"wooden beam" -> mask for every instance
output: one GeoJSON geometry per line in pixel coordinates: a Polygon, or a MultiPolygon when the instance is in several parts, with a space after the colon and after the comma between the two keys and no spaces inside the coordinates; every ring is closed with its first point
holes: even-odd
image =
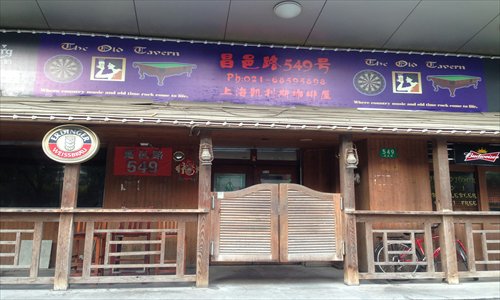
{"type": "Polygon", "coordinates": [[[450,284],[459,284],[457,258],[455,236],[455,228],[452,216],[443,216],[443,220],[440,229],[440,233],[439,243],[440,241],[441,254],[440,252],[442,266],[445,273],[445,277],[446,281],[450,284]]]}
{"type": "MultiPolygon", "coordinates": [[[[435,139],[433,142],[433,160],[434,182],[436,197],[436,209],[441,212],[453,211],[451,188],[450,175],[448,157],[447,144],[445,140],[441,139],[435,139]]],[[[455,240],[455,230],[452,216],[443,216],[440,228],[440,235],[441,261],[446,280],[450,284],[459,284],[457,258],[455,240]]]]}
{"type": "Polygon", "coordinates": [[[486,172],[490,166],[486,167],[478,166],[477,169],[477,180],[479,187],[479,210],[482,211],[488,211],[490,210],[489,203],[488,188],[486,178],[486,172]]]}
{"type": "Polygon", "coordinates": [[[64,174],[62,191],[61,202],[61,208],[64,209],[72,208],[76,208],[77,204],[78,186],[79,182],[80,170],[80,164],[66,164],[64,168],[64,174]]]}
{"type": "MultiPolygon", "coordinates": [[[[84,251],[82,271],[82,277],[89,278],[91,273],[91,264],[94,245],[94,232],[95,222],[91,221],[86,223],[85,231],[84,246],[84,251]]],[[[100,253],[98,252],[97,241],[95,247],[96,251],[95,256],[98,264],[99,258],[100,253]]]]}
{"type": "Polygon", "coordinates": [[[365,225],[366,246],[367,265],[368,269],[368,273],[375,273],[374,256],[373,231],[372,233],[372,229],[373,230],[372,222],[366,222],[365,225]]]}
{"type": "Polygon", "coordinates": [[[434,140],[432,156],[433,162],[434,182],[436,198],[436,211],[452,211],[452,197],[451,193],[450,172],[449,168],[448,157],[447,144],[445,140],[440,139],[434,140]]]}
{"type": "MultiPolygon", "coordinates": [[[[60,215],[58,234],[54,281],[54,290],[66,290],[68,287],[69,276],[71,264],[72,247],[74,226],[73,223],[73,212],[67,212],[60,215]]],[[[77,202],[78,188],[80,169],[80,164],[74,164],[72,165],[66,164],[64,170],[63,188],[61,202],[61,209],[71,209],[76,208],[77,202]]]]}
{"type": "Polygon", "coordinates": [[[30,271],[30,279],[34,279],[38,277],[40,261],[40,258],[42,242],[43,231],[44,223],[42,222],[35,222],[34,227],[33,239],[32,246],[32,257],[30,271]]]}
{"type": "Polygon", "coordinates": [[[340,188],[343,199],[344,207],[344,223],[344,242],[345,246],[344,267],[344,283],[348,285],[359,285],[359,276],[358,261],[356,227],[356,216],[352,214],[346,214],[345,212],[354,211],[355,209],[354,169],[346,169],[345,157],[346,149],[352,148],[352,135],[342,135],[339,151],[340,188]]]}
{"type": "MultiPolygon", "coordinates": [[[[210,213],[198,215],[197,245],[196,264],[196,287],[208,287],[209,278],[210,242],[210,229],[211,225],[210,220],[210,213]]],[[[211,164],[201,164],[200,161],[199,172],[198,199],[198,209],[203,209],[210,210],[211,200],[211,164]]],[[[212,151],[212,139],[205,133],[201,135],[200,144],[200,156],[202,145],[207,145],[212,151]]]]}
{"type": "MultiPolygon", "coordinates": [[[[185,275],[185,271],[186,247],[186,223],[184,222],[178,222],[177,241],[177,250],[176,263],[177,267],[176,270],[176,274],[179,278],[185,275]]],[[[164,253],[163,251],[162,254],[164,253]]]]}

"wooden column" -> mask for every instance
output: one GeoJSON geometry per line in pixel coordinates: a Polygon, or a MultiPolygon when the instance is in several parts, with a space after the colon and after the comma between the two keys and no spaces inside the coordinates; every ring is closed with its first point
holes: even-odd
{"type": "Polygon", "coordinates": [[[339,152],[340,189],[344,205],[344,213],[343,232],[345,241],[344,272],[344,283],[348,285],[359,285],[358,255],[357,250],[357,245],[356,222],[355,215],[346,213],[355,210],[354,169],[346,169],[345,157],[346,149],[352,148],[352,135],[342,135],[341,138],[339,152]]]}
{"type": "Polygon", "coordinates": [[[65,164],[63,186],[61,201],[61,209],[70,211],[61,213],[59,223],[56,259],[55,265],[54,290],[65,290],[68,288],[68,284],[72,252],[73,232],[73,214],[71,210],[76,207],[77,203],[78,187],[80,171],[80,164],[65,164]]]}
{"type": "MultiPolygon", "coordinates": [[[[436,210],[442,212],[452,211],[452,199],[449,167],[447,145],[446,141],[442,139],[436,139],[433,143],[433,160],[434,182],[436,197],[436,210]]],[[[452,216],[443,216],[440,228],[440,241],[441,253],[440,253],[443,270],[445,272],[446,280],[449,284],[459,284],[455,238],[455,234],[453,218],[452,216]]]]}
{"type": "MultiPolygon", "coordinates": [[[[206,210],[207,213],[203,214],[199,214],[198,219],[197,241],[196,272],[196,287],[208,287],[209,280],[210,238],[210,215],[208,212],[210,210],[211,198],[211,162],[203,164],[200,158],[199,175],[198,200],[198,208],[206,210]]],[[[205,132],[200,139],[200,149],[199,154],[201,157],[202,147],[208,147],[213,156],[212,145],[212,140],[205,132]]]]}
{"type": "Polygon", "coordinates": [[[40,258],[42,242],[43,233],[43,229],[44,225],[43,222],[35,222],[34,226],[34,230],[32,246],[32,257],[30,271],[30,278],[35,279],[38,277],[39,273],[40,258]]]}

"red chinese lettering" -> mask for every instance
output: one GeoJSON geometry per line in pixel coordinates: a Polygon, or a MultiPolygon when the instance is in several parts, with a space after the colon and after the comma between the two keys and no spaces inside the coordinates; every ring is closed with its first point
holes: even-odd
{"type": "Polygon", "coordinates": [[[320,97],[321,100],[330,100],[332,99],[330,94],[330,90],[322,90],[320,97]]]}
{"type": "Polygon", "coordinates": [[[231,88],[228,87],[224,87],[224,89],[222,93],[222,95],[233,95],[231,88]]]}
{"type": "Polygon", "coordinates": [[[306,97],[314,99],[317,99],[315,98],[319,95],[318,94],[316,90],[309,90],[307,91],[306,92],[306,97]]]}
{"type": "Polygon", "coordinates": [[[269,88],[266,88],[265,92],[264,90],[264,96],[267,97],[273,97],[274,95],[274,89],[269,88]]]}
{"type": "Polygon", "coordinates": [[[250,91],[250,96],[253,97],[257,97],[261,96],[261,92],[260,88],[251,88],[250,91]]]}
{"type": "Polygon", "coordinates": [[[238,96],[245,97],[247,94],[247,89],[242,87],[240,87],[239,89],[238,87],[237,94],[238,96]]]}
{"type": "Polygon", "coordinates": [[[243,54],[242,64],[242,68],[247,69],[258,69],[258,67],[254,67],[255,60],[254,59],[254,55],[250,54],[245,54],[244,56],[243,54]]]}
{"type": "Polygon", "coordinates": [[[303,98],[304,96],[304,91],[300,89],[296,89],[292,91],[292,96],[298,98],[303,98]]]}
{"type": "Polygon", "coordinates": [[[277,70],[279,66],[278,63],[278,58],[276,55],[272,55],[270,56],[265,56],[264,55],[262,68],[269,68],[273,71],[277,70]]]}
{"type": "Polygon", "coordinates": [[[315,64],[318,68],[318,70],[324,70],[324,73],[327,73],[329,70],[331,64],[329,63],[329,59],[327,58],[318,58],[317,61],[317,63],[315,64]]]}
{"type": "Polygon", "coordinates": [[[289,90],[287,89],[280,89],[278,92],[278,96],[281,97],[286,97],[286,99],[289,95],[289,90]]]}
{"type": "Polygon", "coordinates": [[[222,53],[221,56],[220,63],[220,67],[223,69],[230,69],[234,67],[233,55],[230,53],[222,53]]]}

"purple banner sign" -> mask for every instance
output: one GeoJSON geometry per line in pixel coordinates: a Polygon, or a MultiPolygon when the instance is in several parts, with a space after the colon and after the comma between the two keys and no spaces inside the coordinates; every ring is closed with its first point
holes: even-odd
{"type": "Polygon", "coordinates": [[[296,105],[332,107],[416,110],[433,110],[457,112],[471,112],[488,111],[482,61],[477,58],[468,58],[445,56],[394,54],[375,52],[357,52],[247,46],[236,46],[211,44],[110,37],[97,37],[53,34],[28,34],[8,33],[0,35],[1,55],[1,93],[6,96],[36,96],[43,97],[66,96],[98,96],[146,98],[162,102],[174,101],[225,102],[259,105],[285,106],[296,105]]]}

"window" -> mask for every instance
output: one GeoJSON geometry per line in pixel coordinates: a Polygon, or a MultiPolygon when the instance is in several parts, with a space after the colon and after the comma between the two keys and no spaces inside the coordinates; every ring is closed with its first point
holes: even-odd
{"type": "Polygon", "coordinates": [[[491,211],[500,211],[500,172],[488,171],[486,173],[485,171],[486,177],[486,181],[488,198],[489,202],[489,207],[491,211]]]}
{"type": "MultiPolygon", "coordinates": [[[[452,196],[453,211],[477,211],[479,208],[478,204],[479,202],[478,195],[476,191],[476,178],[474,172],[466,172],[450,171],[450,184],[452,196]]],[[[433,173],[431,172],[431,185],[432,199],[435,204],[436,198],[434,186],[434,182],[433,173]]]]}
{"type": "MultiPolygon", "coordinates": [[[[61,194],[63,182],[64,170],[64,165],[53,161],[47,158],[40,147],[2,146],[0,150],[0,207],[60,207],[61,194]]],[[[95,157],[81,166],[77,207],[102,207],[104,186],[106,149],[101,149],[95,157]]]]}
{"type": "Polygon", "coordinates": [[[226,192],[239,190],[245,188],[245,181],[246,181],[244,173],[215,173],[214,176],[215,180],[214,181],[214,191],[222,192],[226,192]]]}

